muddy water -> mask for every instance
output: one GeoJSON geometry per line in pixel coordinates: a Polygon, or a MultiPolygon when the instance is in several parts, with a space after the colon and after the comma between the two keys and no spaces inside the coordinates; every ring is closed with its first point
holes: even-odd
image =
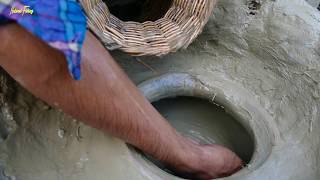
{"type": "Polygon", "coordinates": [[[185,136],[193,139],[203,144],[211,144],[215,143],[223,145],[229,148],[238,154],[245,162],[249,162],[252,156],[254,147],[253,139],[251,137],[244,127],[234,118],[230,115],[221,107],[202,99],[187,97],[178,97],[172,98],[163,99],[153,103],[154,107],[181,133],[185,136]]]}

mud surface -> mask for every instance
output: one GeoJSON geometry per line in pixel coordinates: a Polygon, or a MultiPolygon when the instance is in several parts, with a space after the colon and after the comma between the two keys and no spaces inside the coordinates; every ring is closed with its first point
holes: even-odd
{"type": "Polygon", "coordinates": [[[231,149],[239,155],[247,164],[251,159],[254,147],[254,143],[251,137],[246,130],[240,123],[230,115],[222,108],[207,101],[202,99],[186,97],[178,97],[176,98],[170,98],[157,101],[153,105],[171,124],[174,127],[182,134],[202,144],[212,144],[216,143],[221,144],[231,149]]]}
{"type": "MultiPolygon", "coordinates": [[[[300,179],[317,180],[320,176],[320,65],[320,14],[318,10],[302,0],[279,0],[275,1],[263,0],[222,0],[218,4],[203,33],[189,48],[160,58],[154,57],[134,58],[120,52],[112,53],[136,84],[165,73],[176,72],[182,72],[202,76],[205,83],[214,84],[216,79],[230,81],[238,85],[239,89],[245,89],[252,99],[258,102],[261,107],[273,118],[269,122],[273,124],[279,133],[275,135],[275,141],[271,154],[259,168],[253,170],[247,167],[250,173],[237,178],[231,177],[226,179],[254,180],[258,179],[265,180],[277,179],[281,180],[300,179]],[[147,67],[138,61],[146,62],[147,67]]],[[[134,179],[169,179],[155,176],[146,169],[142,168],[134,162],[126,145],[121,141],[86,126],[67,116],[57,109],[53,109],[35,98],[13,83],[9,83],[5,77],[1,82],[1,111],[0,119],[1,123],[0,164],[0,179],[21,179],[25,180],[88,179],[134,179]]],[[[229,96],[236,104],[241,102],[234,97],[229,96]]],[[[223,87],[237,95],[238,88],[230,90],[223,87]]]]}
{"type": "Polygon", "coordinates": [[[310,5],[314,7],[319,8],[320,11],[320,0],[306,0],[310,5]]]}
{"type": "MultiPolygon", "coordinates": [[[[169,123],[181,133],[184,136],[189,138],[200,144],[219,144],[227,147],[237,154],[242,160],[248,164],[252,157],[254,149],[254,141],[251,136],[243,126],[238,121],[229,114],[226,111],[223,107],[203,99],[191,97],[182,97],[168,98],[162,99],[151,104],[169,121],[169,123]]],[[[171,174],[176,175],[171,169],[158,161],[147,155],[145,155],[147,159],[157,165],[158,167],[171,174]]],[[[141,151],[137,151],[138,153],[142,153],[141,151]]]]}

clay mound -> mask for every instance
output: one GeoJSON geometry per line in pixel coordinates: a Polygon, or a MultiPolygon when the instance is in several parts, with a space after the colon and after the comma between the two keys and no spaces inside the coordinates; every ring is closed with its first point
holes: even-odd
{"type": "Polygon", "coordinates": [[[216,1],[212,0],[173,0],[173,1],[169,9],[162,18],[154,21],[137,22],[131,21],[123,21],[112,14],[110,12],[107,5],[101,0],[80,0],[81,3],[86,13],[90,29],[96,34],[109,50],[120,49],[132,55],[140,56],[145,55],[156,55],[158,56],[167,54],[167,53],[176,51],[181,48],[186,48],[201,32],[204,26],[207,22],[211,14],[216,1]]]}

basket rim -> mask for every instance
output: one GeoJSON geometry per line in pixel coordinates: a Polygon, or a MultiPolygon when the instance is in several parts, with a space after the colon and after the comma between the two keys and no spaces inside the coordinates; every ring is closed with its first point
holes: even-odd
{"type": "Polygon", "coordinates": [[[138,56],[149,55],[161,56],[178,50],[187,48],[194,39],[201,33],[211,14],[216,3],[216,0],[173,0],[172,4],[163,17],[155,21],[136,22],[134,21],[123,21],[111,14],[107,5],[101,0],[79,0],[87,16],[89,28],[93,31],[104,44],[106,48],[110,50],[119,49],[132,55],[138,56]]]}

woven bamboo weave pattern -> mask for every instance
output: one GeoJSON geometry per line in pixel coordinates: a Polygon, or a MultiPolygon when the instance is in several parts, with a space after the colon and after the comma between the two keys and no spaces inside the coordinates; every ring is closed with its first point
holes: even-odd
{"type": "Polygon", "coordinates": [[[172,5],[163,17],[155,21],[147,21],[142,23],[130,21],[124,22],[111,14],[106,4],[101,0],[80,0],[88,19],[88,24],[91,30],[96,34],[109,50],[120,49],[132,55],[140,56],[147,55],[154,55],[159,56],[176,51],[181,48],[186,48],[201,32],[204,26],[207,22],[211,14],[216,1],[214,0],[173,0],[172,5]]]}

